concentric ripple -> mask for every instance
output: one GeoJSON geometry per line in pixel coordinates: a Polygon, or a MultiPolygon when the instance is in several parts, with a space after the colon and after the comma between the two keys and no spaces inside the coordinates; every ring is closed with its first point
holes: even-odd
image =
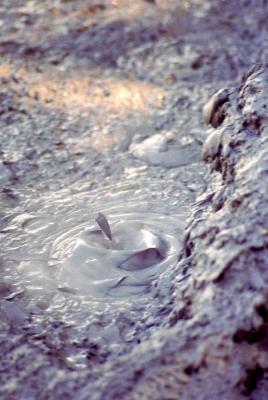
{"type": "MultiPolygon", "coordinates": [[[[145,335],[144,323],[157,310],[162,296],[166,295],[174,275],[178,276],[178,255],[181,250],[181,239],[189,209],[186,203],[187,193],[184,184],[173,179],[161,181],[157,175],[153,180],[145,171],[140,169],[128,171],[126,179],[110,185],[100,185],[92,189],[91,183],[81,183],[42,195],[25,195],[25,201],[14,210],[10,210],[2,221],[3,266],[0,272],[0,281],[4,279],[2,307],[8,320],[13,325],[21,326],[23,320],[35,332],[40,332],[44,329],[49,331],[51,325],[59,325],[59,336],[62,329],[68,333],[68,359],[71,364],[83,367],[87,366],[86,350],[82,344],[80,350],[72,345],[73,341],[82,341],[86,338],[94,338],[94,342],[116,354],[121,351],[122,343],[134,342],[140,334],[145,335]],[[100,211],[107,217],[111,228],[112,240],[108,239],[102,232],[95,220],[100,211]]],[[[53,341],[62,340],[53,334],[53,341]]]]}

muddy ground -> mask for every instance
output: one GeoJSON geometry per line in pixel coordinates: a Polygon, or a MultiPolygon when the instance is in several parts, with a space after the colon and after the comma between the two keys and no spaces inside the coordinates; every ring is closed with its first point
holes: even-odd
{"type": "Polygon", "coordinates": [[[268,5],[265,0],[245,1],[122,1],[53,0],[37,1],[2,0],[0,6],[0,127],[1,241],[0,288],[1,398],[6,399],[216,399],[266,399],[268,395],[267,373],[267,283],[265,279],[267,222],[265,183],[266,176],[265,137],[267,130],[267,68],[259,67],[247,77],[247,73],[252,66],[265,63],[267,55],[267,23],[268,5]],[[64,252],[56,242],[63,234],[71,236],[78,225],[98,211],[106,210],[110,216],[125,208],[165,216],[181,219],[181,246],[178,250],[178,262],[167,275],[155,281],[145,299],[108,304],[102,310],[69,291],[58,294],[53,284],[54,275],[39,275],[39,269],[57,268],[58,257],[64,252]],[[207,121],[215,126],[207,129],[202,113],[203,105],[220,88],[230,88],[211,111],[216,117],[207,114],[207,121]]]}

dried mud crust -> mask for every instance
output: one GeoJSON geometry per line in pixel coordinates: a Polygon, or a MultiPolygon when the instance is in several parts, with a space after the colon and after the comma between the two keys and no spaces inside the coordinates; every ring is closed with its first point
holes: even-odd
{"type": "Polygon", "coordinates": [[[223,106],[225,116],[214,130],[209,129],[207,140],[204,145],[205,159],[211,164],[213,173],[210,189],[197,202],[185,235],[185,262],[190,276],[185,286],[174,289],[174,306],[169,318],[169,328],[158,333],[147,348],[145,342],[139,357],[130,363],[127,359],[118,363],[119,382],[115,374],[107,387],[110,394],[103,397],[109,399],[112,393],[122,394],[131,389],[130,398],[163,399],[244,399],[266,399],[268,392],[268,358],[267,354],[268,320],[268,276],[267,272],[268,252],[267,222],[268,218],[267,199],[268,116],[266,107],[268,99],[268,64],[254,66],[243,78],[240,87],[225,90],[225,102],[217,103],[222,92],[214,96],[208,106],[214,116],[223,106]],[[223,181],[217,189],[213,188],[213,179],[220,172],[223,181]],[[123,372],[133,363],[136,371],[123,372]],[[219,138],[215,147],[213,139],[217,134],[219,138]],[[122,376],[126,377],[122,385],[122,376]]]}
{"type": "MultiPolygon", "coordinates": [[[[171,353],[168,361],[164,356],[161,362],[169,364],[161,367],[159,372],[155,367],[154,372],[146,382],[147,391],[151,381],[153,395],[148,395],[148,398],[161,398],[156,392],[161,389],[166,394],[170,390],[170,396],[178,390],[182,399],[204,399],[209,397],[215,399],[236,399],[246,397],[264,399],[268,394],[267,376],[268,369],[267,346],[267,298],[268,294],[267,253],[267,170],[268,116],[267,112],[268,90],[268,64],[256,66],[245,75],[238,89],[231,89],[219,107],[225,107],[225,116],[213,131],[209,130],[209,135],[204,145],[205,159],[210,162],[213,170],[219,171],[222,177],[222,183],[220,189],[208,191],[197,204],[187,231],[185,241],[185,253],[192,268],[191,277],[185,290],[178,292],[170,321],[179,344],[178,355],[174,359],[171,353]],[[217,146],[214,145],[218,134],[217,146]]],[[[209,104],[212,114],[219,112],[217,105],[220,94],[214,96],[209,104]]]]}
{"type": "MultiPolygon", "coordinates": [[[[126,344],[117,360],[107,349],[98,347],[90,337],[80,342],[69,341],[66,326],[60,321],[47,319],[43,332],[32,330],[31,319],[17,304],[23,294],[14,292],[1,281],[1,328],[0,397],[6,400],[19,399],[136,399],[233,400],[246,398],[266,400],[268,391],[267,328],[267,206],[266,182],[267,90],[267,65],[257,65],[237,86],[234,81],[258,60],[263,61],[267,52],[267,4],[264,0],[231,2],[167,1],[165,7],[156,0],[156,5],[141,1],[18,1],[2,0],[0,7],[0,56],[0,98],[1,176],[1,234],[8,232],[10,219],[24,210],[20,205],[23,201],[30,210],[35,199],[67,188],[69,193],[79,185],[96,188],[117,182],[127,168],[146,166],[148,177],[166,181],[164,188],[173,193],[172,180],[183,182],[187,201],[192,202],[198,194],[206,191],[196,204],[185,237],[184,252],[177,267],[183,271],[162,296],[160,287],[157,310],[145,321],[141,321],[139,339],[126,344]],[[200,150],[205,136],[201,110],[208,97],[223,86],[225,91],[216,95],[206,109],[206,121],[212,125],[203,147],[203,159],[212,167],[211,177],[200,157],[182,168],[173,162],[171,172],[167,167],[170,154],[166,154],[160,166],[146,161],[157,158],[157,151],[141,160],[132,158],[131,148],[145,149],[151,136],[162,134],[169,146],[192,139],[195,151],[200,150]],[[68,360],[68,345],[87,353],[88,368],[79,371],[68,360]],[[9,304],[15,305],[9,313],[9,304]]],[[[119,321],[127,325],[127,317],[119,321]]]]}

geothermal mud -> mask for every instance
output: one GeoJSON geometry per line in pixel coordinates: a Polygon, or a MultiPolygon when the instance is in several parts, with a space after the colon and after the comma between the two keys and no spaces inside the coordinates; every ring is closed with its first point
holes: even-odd
{"type": "Polygon", "coordinates": [[[235,7],[228,2],[172,1],[163,2],[127,1],[4,1],[0,4],[0,120],[1,248],[0,271],[0,396],[4,399],[186,399],[266,399],[268,391],[267,328],[267,151],[267,28],[267,3],[263,1],[239,1],[235,7]],[[109,220],[104,222],[100,212],[109,220]]]}

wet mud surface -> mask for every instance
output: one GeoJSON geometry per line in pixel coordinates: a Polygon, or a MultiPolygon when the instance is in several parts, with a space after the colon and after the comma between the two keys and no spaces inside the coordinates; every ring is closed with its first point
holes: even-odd
{"type": "Polygon", "coordinates": [[[0,396],[4,399],[198,399],[266,399],[268,392],[267,327],[267,162],[267,110],[268,68],[265,62],[267,55],[267,22],[268,6],[266,1],[239,1],[236,6],[227,1],[98,1],[3,1],[0,5],[0,224],[1,246],[0,273],[0,396]]]}

